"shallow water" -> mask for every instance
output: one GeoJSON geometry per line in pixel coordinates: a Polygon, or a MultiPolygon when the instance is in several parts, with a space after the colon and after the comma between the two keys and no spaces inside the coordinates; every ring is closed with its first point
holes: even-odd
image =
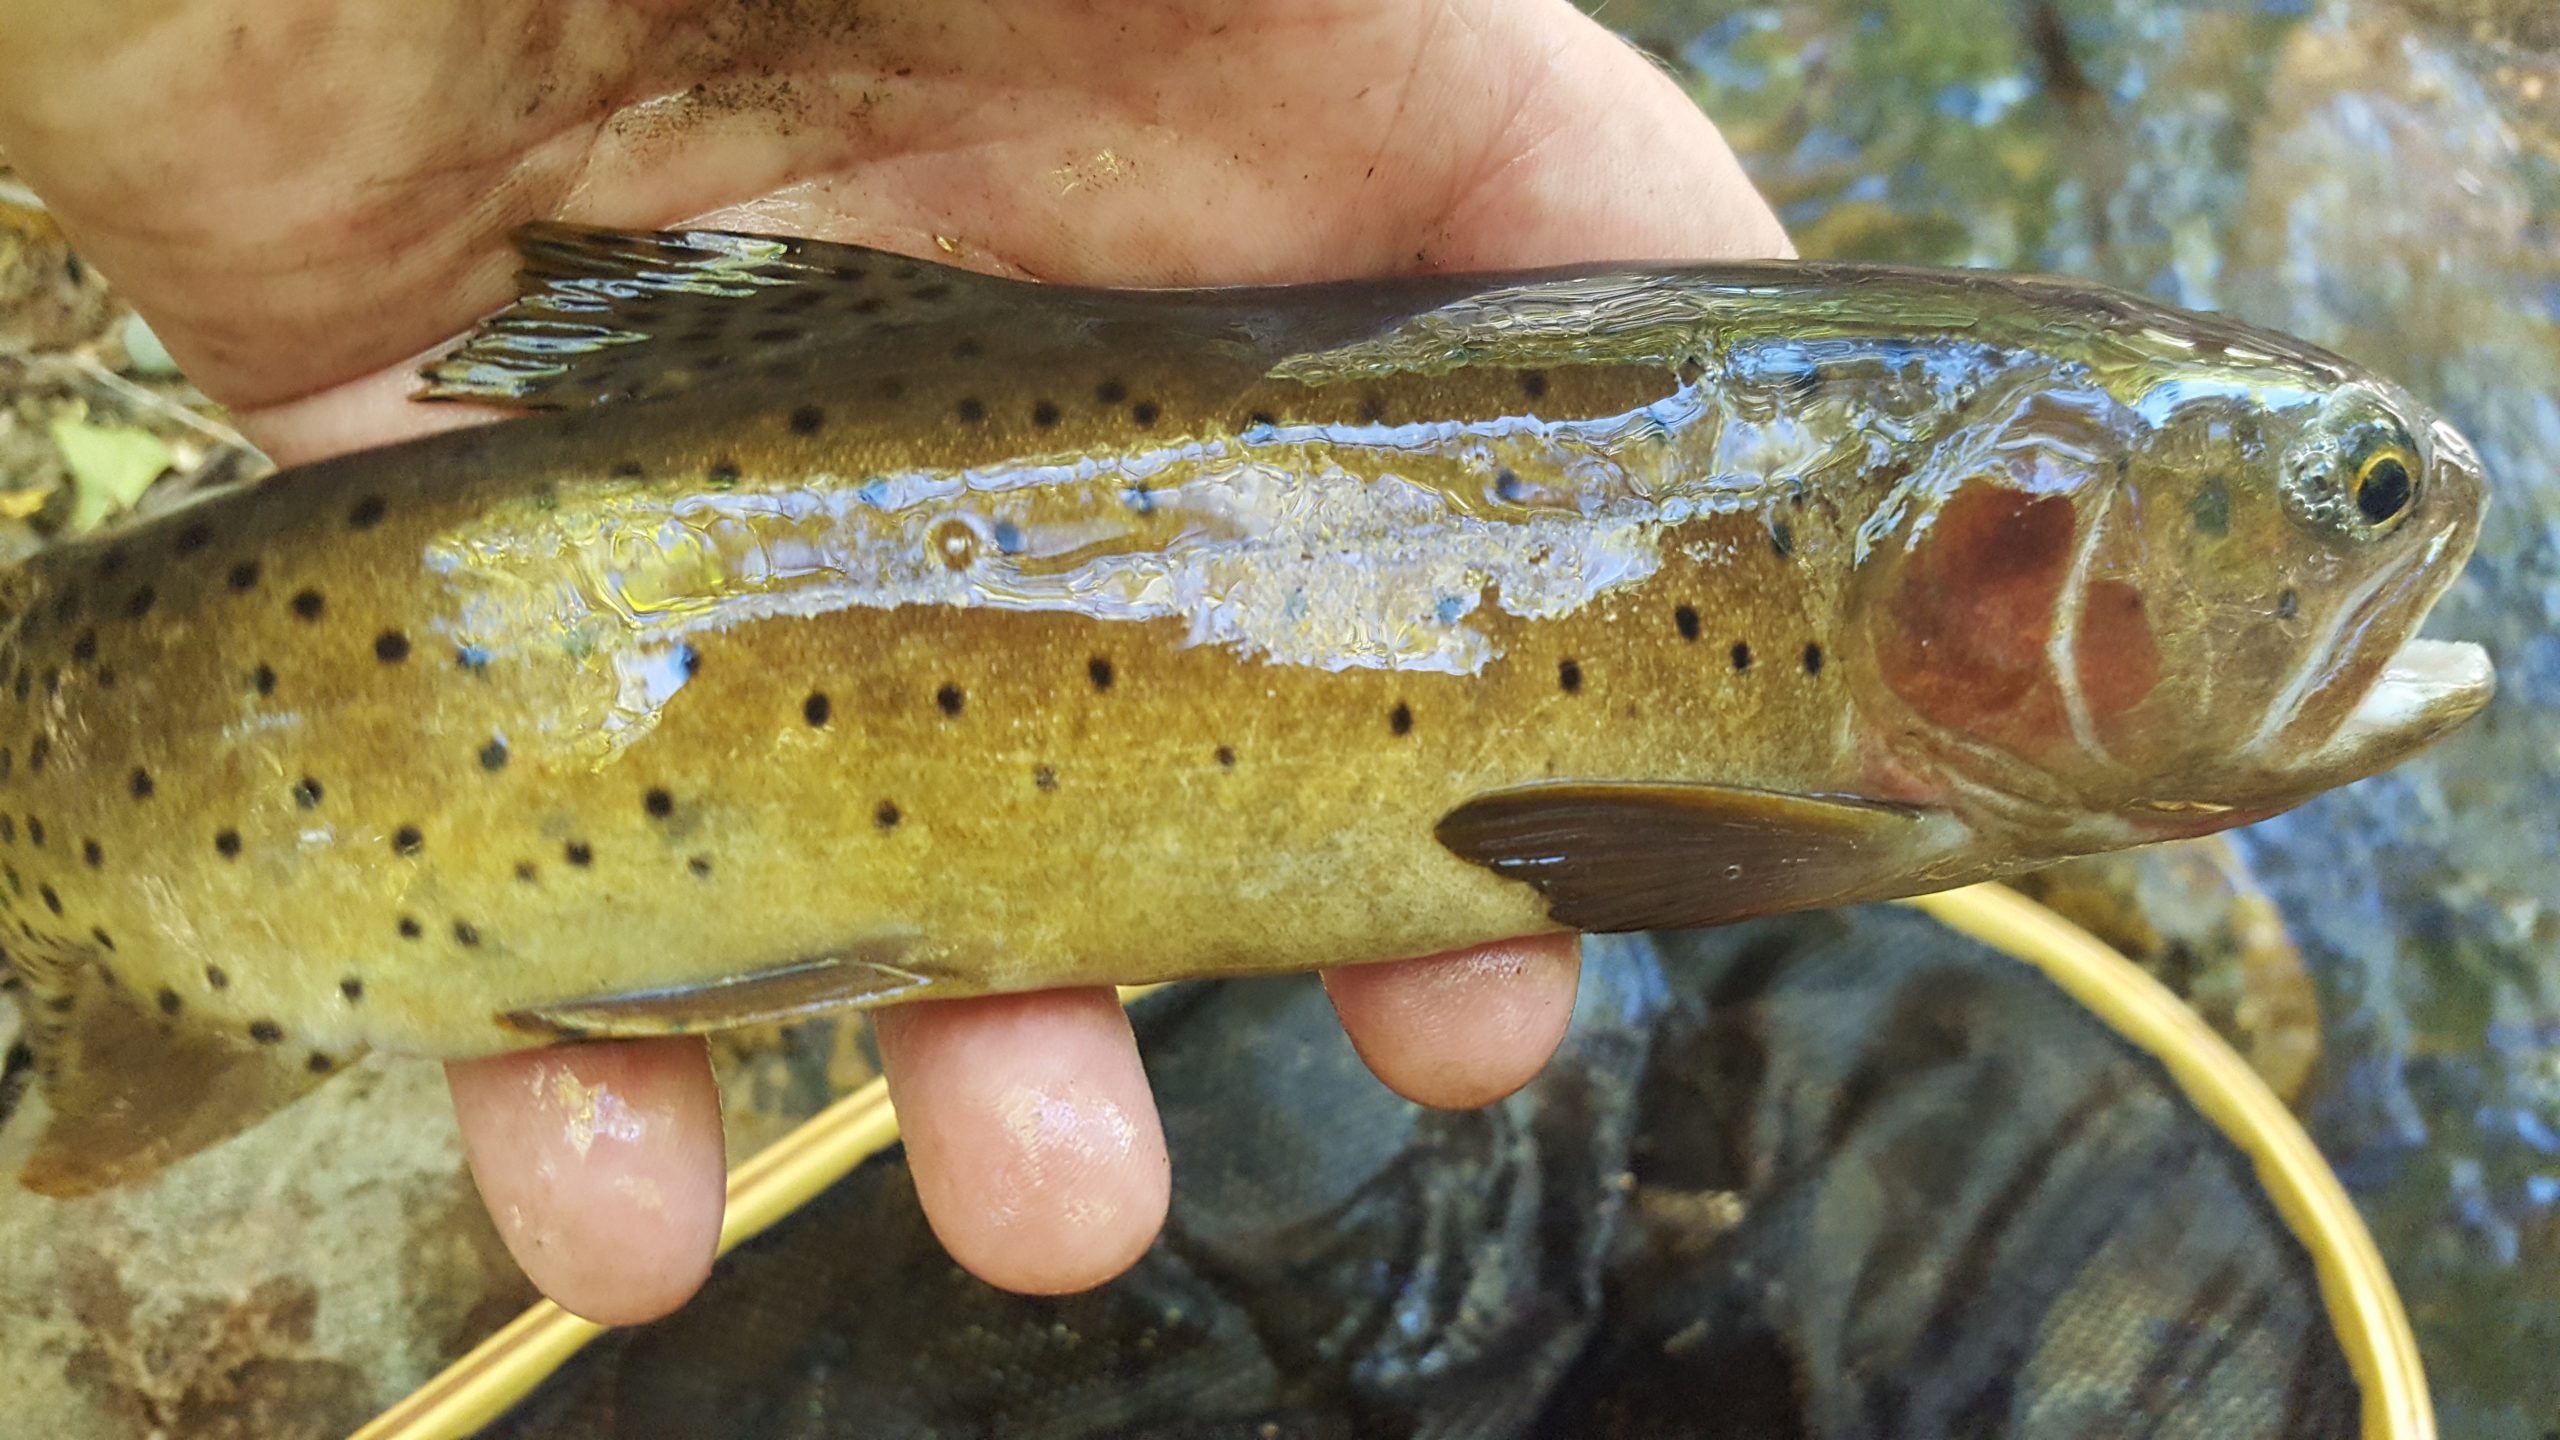
{"type": "Polygon", "coordinates": [[[2293,927],[2319,988],[2323,1053],[2298,1104],[2374,1228],[2414,1315],[2447,1435],[2535,1438],[2560,1418],[2560,1093],[2560,584],[2560,9],[2535,0],[2422,0],[2422,4],[2144,3],[2140,0],[1814,0],[1783,6],[1605,0],[1598,17],[1665,57],[1745,158],[1807,255],[1994,266],[2086,276],[2295,332],[2383,370],[2445,409],[2481,449],[2496,491],[2476,560],[2428,630],[2489,645],[2503,686],[2489,713],[2429,758],[2237,837],[2293,927]]]}

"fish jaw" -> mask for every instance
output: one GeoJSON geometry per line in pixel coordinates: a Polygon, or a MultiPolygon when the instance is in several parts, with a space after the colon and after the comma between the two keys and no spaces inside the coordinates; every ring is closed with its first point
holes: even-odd
{"type": "Polygon", "coordinates": [[[2484,708],[2495,693],[2494,668],[2485,650],[2477,644],[2412,638],[2393,654],[2380,675],[2313,758],[2315,768],[2358,777],[2388,769],[2442,738],[2484,708]]]}

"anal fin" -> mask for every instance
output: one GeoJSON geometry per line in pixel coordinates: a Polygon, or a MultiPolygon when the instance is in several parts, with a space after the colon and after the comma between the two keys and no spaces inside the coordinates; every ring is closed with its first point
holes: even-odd
{"type": "Polygon", "coordinates": [[[318,1086],[356,1057],[335,1056],[317,1069],[304,1049],[247,1045],[147,1013],[132,993],[105,982],[92,965],[68,965],[51,974],[18,958],[20,974],[28,979],[27,1040],[47,1123],[19,1175],[25,1188],[55,1198],[73,1197],[131,1183],[245,1131],[318,1086]]]}
{"type": "Polygon", "coordinates": [[[834,1009],[867,1007],[909,997],[934,983],[928,975],[897,963],[909,947],[903,942],[883,941],[832,956],[705,982],[581,998],[504,1013],[498,1018],[509,1027],[555,1038],[625,1038],[693,1033],[742,1026],[785,1022],[834,1009]]]}
{"type": "Polygon", "coordinates": [[[1443,816],[1434,833],[1458,857],[1537,888],[1557,924],[1592,933],[1704,927],[1790,911],[1857,903],[1937,888],[1943,861],[1963,844],[1968,832],[1950,816],[1851,797],[1812,796],[1705,784],[1554,782],[1496,791],[1468,800],[1443,816]]]}

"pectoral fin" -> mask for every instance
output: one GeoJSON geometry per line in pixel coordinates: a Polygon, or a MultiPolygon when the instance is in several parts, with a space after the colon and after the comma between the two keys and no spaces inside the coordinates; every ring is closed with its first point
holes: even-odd
{"type": "Polygon", "coordinates": [[[872,1006],[911,996],[933,983],[929,975],[896,963],[908,949],[906,942],[884,941],[838,955],[700,983],[602,995],[504,1013],[499,1020],[512,1028],[563,1038],[659,1036],[788,1021],[832,1009],[872,1006]]]}
{"type": "Polygon", "coordinates": [[[1937,887],[1933,866],[1961,844],[1966,832],[1952,817],[1850,797],[1811,796],[1698,784],[1564,782],[1517,787],[1473,798],[1445,815],[1434,833],[1453,854],[1539,889],[1555,922],[1587,933],[1698,928],[1788,911],[1858,903],[1937,887]]]}
{"type": "Polygon", "coordinates": [[[29,989],[52,1023],[29,1029],[47,1124],[19,1176],[25,1188],[52,1197],[72,1197],[131,1183],[242,1132],[321,1084],[355,1057],[346,1054],[321,1058],[293,1046],[251,1046],[149,1015],[130,992],[103,983],[91,967],[78,966],[29,989]]]}

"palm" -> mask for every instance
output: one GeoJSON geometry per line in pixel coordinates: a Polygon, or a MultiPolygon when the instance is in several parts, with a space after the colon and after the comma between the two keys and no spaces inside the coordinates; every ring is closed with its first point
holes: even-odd
{"type": "MultiPolygon", "coordinates": [[[[1784,238],[1712,129],[1662,76],[1557,0],[1163,0],[1094,6],[1044,0],[740,3],[735,0],[490,0],[459,7],[386,0],[0,1],[0,144],[204,387],[281,459],[300,459],[464,417],[406,402],[406,364],[506,298],[509,226],[542,216],[637,228],[685,220],[852,240],[1045,279],[1124,284],[1233,282],[1618,259],[1784,253],[1784,238]]],[[[1054,1291],[1095,1283],[1135,1259],[1164,1215],[1163,1143],[1126,1025],[1104,991],[887,1011],[880,1036],[926,1210],[956,1257],[999,1284],[1054,1291]]],[[[547,1291],[600,1320],[644,1319],[678,1304],[707,1271],[720,1198],[717,1111],[698,1044],[653,1042],[455,1066],[455,1096],[478,1177],[516,1253],[547,1291]],[[566,1068],[651,1119],[622,1151],[566,1154],[522,1070],[566,1068]]],[[[1398,1091],[1433,1104],[1482,1104],[1525,1082],[1560,1038],[1574,983],[1570,948],[1524,944],[1336,974],[1328,982],[1360,1053],[1398,1091]]]]}
{"type": "Polygon", "coordinates": [[[1059,8],[1026,0],[926,1],[829,25],[782,5],[512,0],[460,7],[222,0],[143,26],[139,0],[88,8],[23,0],[0,41],[0,81],[44,127],[9,150],[209,392],[252,411],[394,365],[445,338],[506,295],[505,228],[535,215],[643,226],[727,210],[741,225],[861,241],[1054,279],[1110,283],[1269,280],[1439,267],[1478,268],[1572,257],[1764,252],[1777,238],[1765,214],[1720,166],[1582,168],[1534,163],[1553,148],[1607,158],[1593,128],[1714,141],[1674,88],[1602,36],[1541,7],[1489,11],[1307,0],[1059,8]],[[113,57],[90,72],[57,63],[72,48],[113,57]],[[120,152],[103,165],[89,139],[112,128],[120,152]]]}

